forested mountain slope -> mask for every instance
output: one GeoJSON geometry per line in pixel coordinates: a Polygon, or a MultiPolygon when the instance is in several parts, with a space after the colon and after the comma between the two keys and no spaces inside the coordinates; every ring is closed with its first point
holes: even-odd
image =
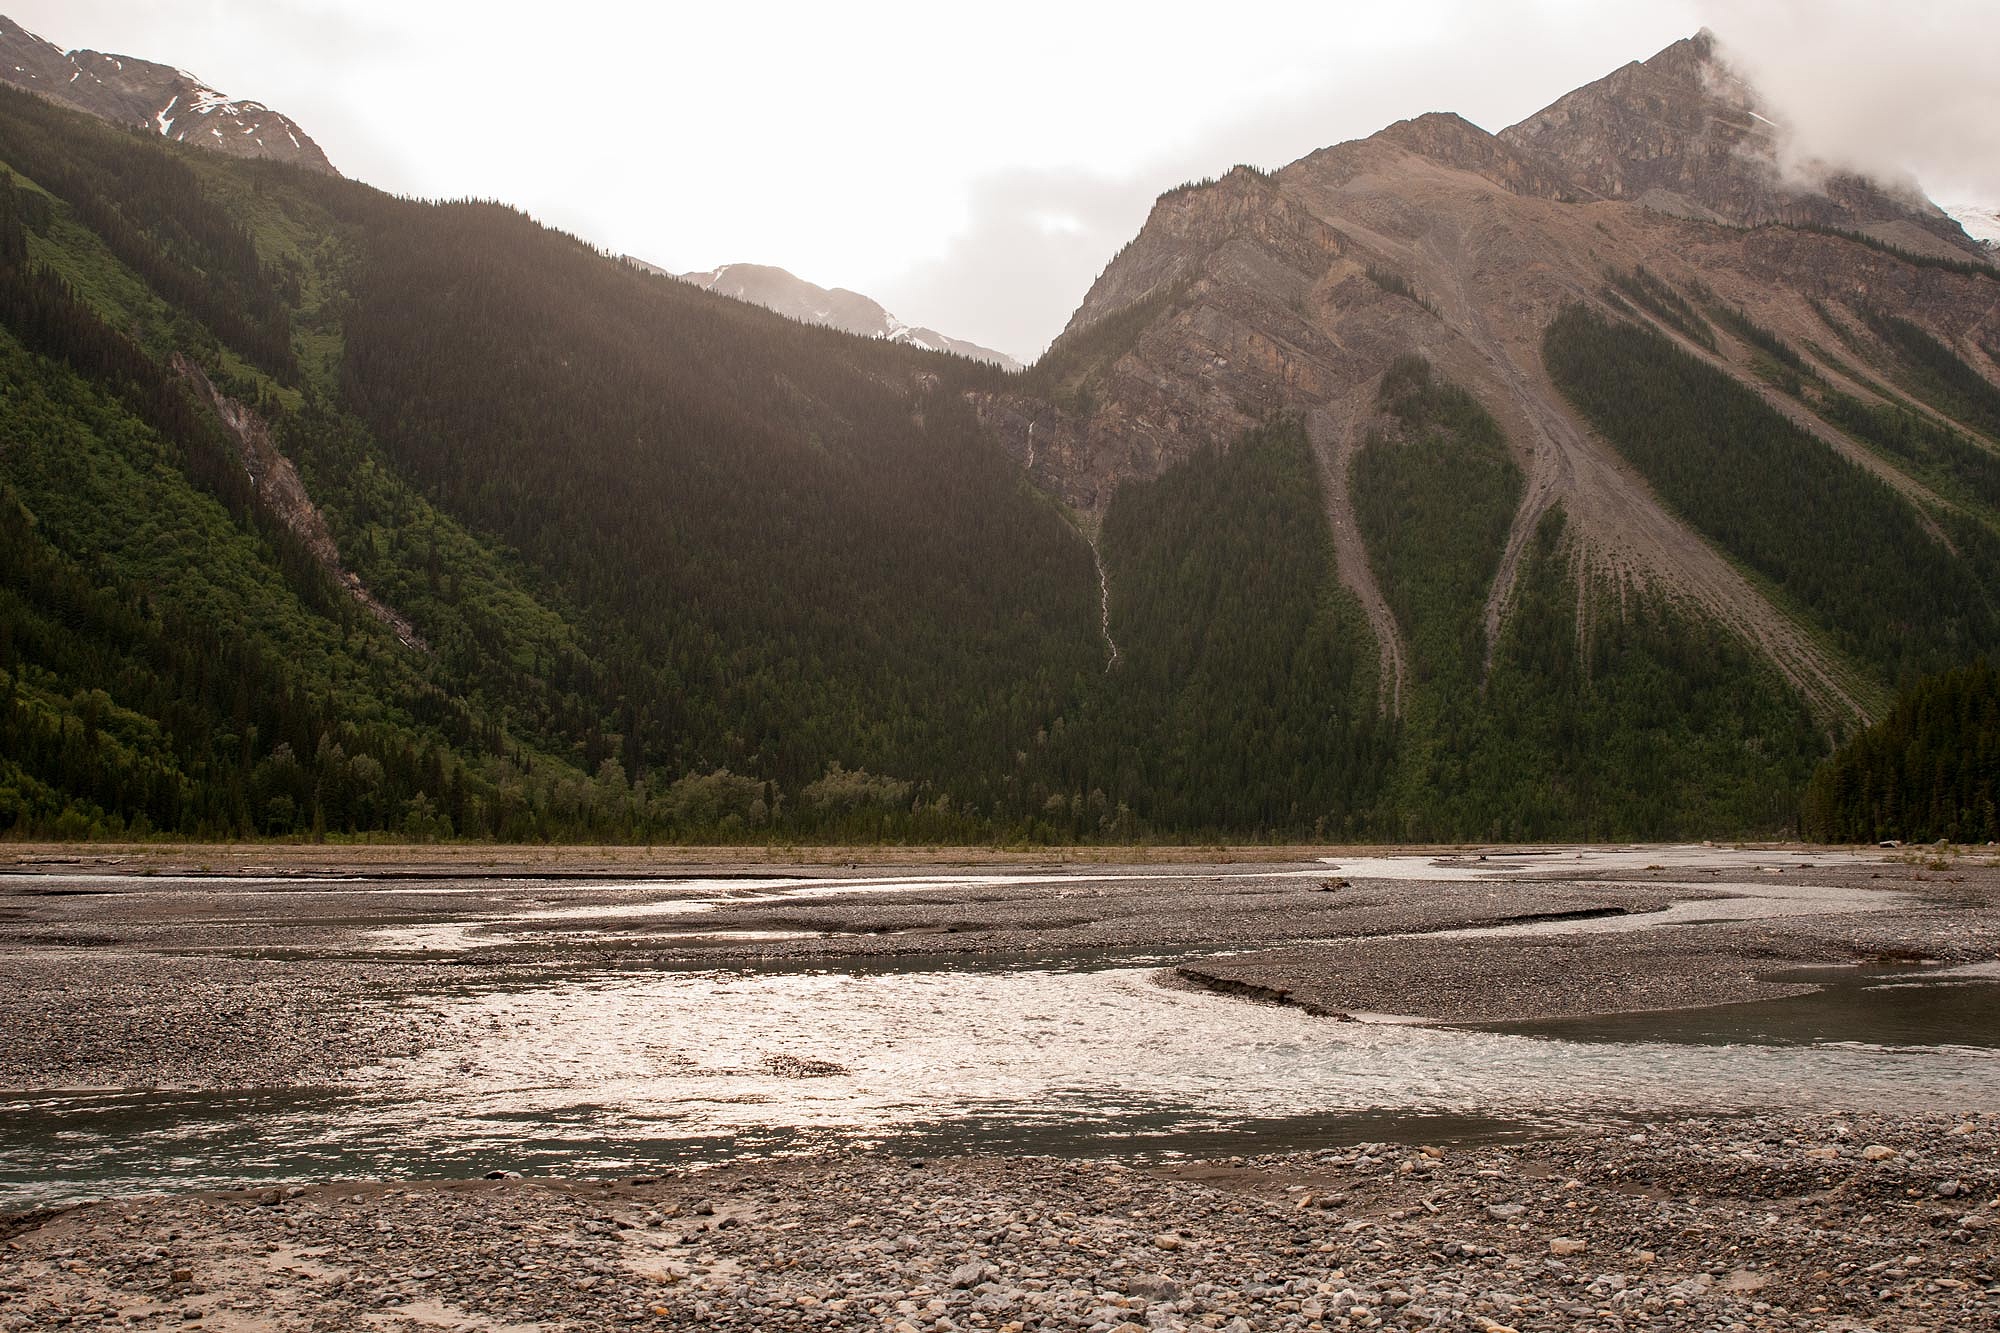
{"type": "Polygon", "coordinates": [[[1946,214],[1908,191],[1838,174],[1804,185],[1782,171],[1775,131],[1704,33],[1573,94],[1497,137],[1450,114],[1426,115],[1267,173],[1246,167],[1162,195],[1144,229],[1106,268],[1049,354],[1020,381],[980,400],[984,417],[1038,481],[1087,514],[1115,514],[1125,492],[1289,414],[1303,421],[1319,464],[1339,580],[1365,612],[1399,739],[1381,814],[1388,828],[1418,837],[1696,828],[1779,814],[1823,747],[1880,712],[1896,689],[1926,673],[2000,650],[1996,571],[2000,271],[1946,214]],[[1613,644],[1615,659],[1688,707],[1657,716],[1598,669],[1613,644]],[[1577,790],[1580,759],[1625,753],[1601,774],[1609,800],[1577,790]],[[1704,765],[1720,765],[1711,807],[1687,804],[1704,765]],[[1408,404],[1428,397],[1443,415],[1413,433],[1408,404]],[[1601,728],[1592,747],[1577,746],[1585,715],[1601,728]],[[1544,710],[1555,728],[1537,738],[1527,721],[1544,710]]]}
{"type": "Polygon", "coordinates": [[[1881,839],[1991,843],[2000,837],[2000,673],[1989,660],[1919,680],[1881,721],[1854,738],[1817,770],[1805,796],[1803,825],[1809,836],[1827,841],[1866,842],[1881,839]]]}
{"type": "Polygon", "coordinates": [[[1267,173],[1244,169],[1166,194],[1044,359],[1024,373],[793,321],[624,264],[495,203],[418,203],[280,163],[221,159],[0,89],[0,830],[605,838],[1622,838],[1793,831],[1813,766],[1913,680],[2000,651],[2000,275],[1936,210],[1859,181],[1817,200],[1756,174],[1742,93],[1714,97],[1700,40],[1616,75],[1502,137],[1431,115],[1267,173]]]}
{"type": "Polygon", "coordinates": [[[15,740],[4,748],[9,822],[226,832],[423,821],[433,805],[462,832],[580,836],[850,823],[860,832],[934,816],[943,835],[1017,808],[1017,755],[1104,663],[1090,548],[979,431],[961,390],[993,373],[968,362],[808,327],[626,267],[493,204],[417,204],[281,167],[190,156],[12,93],[0,95],[0,159],[10,171],[5,355],[11,358],[0,465],[11,541],[3,647],[15,740]],[[338,551],[317,551],[251,475],[260,467],[175,358],[200,366],[240,420],[255,415],[296,472],[338,551]],[[366,804],[334,803],[321,768],[360,760],[366,804]],[[118,785],[128,768],[181,794],[138,809],[118,785]],[[354,594],[357,586],[415,630],[407,645],[354,594]],[[103,606],[80,621],[64,600],[86,586],[103,606]],[[269,679],[243,675],[235,656],[256,658],[269,679]]]}

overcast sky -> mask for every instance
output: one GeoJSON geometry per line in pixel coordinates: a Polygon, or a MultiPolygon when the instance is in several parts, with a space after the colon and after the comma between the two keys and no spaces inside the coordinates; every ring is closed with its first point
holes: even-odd
{"type": "Polygon", "coordinates": [[[1247,161],[1267,168],[1426,110],[1453,110],[1494,131],[1582,84],[1708,25],[1798,129],[1810,152],[1878,172],[1909,171],[1938,198],[2000,202],[2000,4],[1990,0],[1650,0],[1644,5],[1587,0],[1157,0],[1128,4],[1038,0],[972,7],[930,0],[854,0],[850,3],[518,3],[514,0],[0,0],[0,9],[56,44],[137,55],[185,67],[232,96],[262,100],[300,121],[345,174],[406,195],[498,197],[598,244],[681,271],[743,260],[778,264],[818,283],[865,291],[905,319],[1032,358],[1060,329],[1095,275],[1140,225],[1161,189],[1247,161]]]}

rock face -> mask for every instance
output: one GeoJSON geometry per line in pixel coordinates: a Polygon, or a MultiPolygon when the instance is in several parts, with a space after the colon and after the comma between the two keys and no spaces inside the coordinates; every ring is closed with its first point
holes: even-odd
{"type": "Polygon", "coordinates": [[[278,448],[265,421],[245,405],[219,392],[202,368],[176,352],[172,360],[173,369],[209,405],[237,445],[242,464],[255,489],[258,503],[296,536],[316,561],[371,615],[388,627],[405,647],[428,653],[429,646],[408,620],[374,596],[356,573],[343,566],[336,542],[321,512],[311,499],[293,464],[278,448]]]}
{"type": "Polygon", "coordinates": [[[1714,37],[1705,31],[1571,93],[1500,134],[1505,142],[1553,160],[1577,185],[1605,198],[1631,200],[1675,215],[1747,226],[1783,221],[1883,233],[1883,239],[1916,240],[1919,231],[1957,250],[1971,249],[1958,225],[1911,187],[1895,188],[1806,164],[1782,165],[1782,127],[1752,88],[1718,59],[1714,37]]]}
{"type": "Polygon", "coordinates": [[[731,264],[712,271],[677,274],[628,256],[626,262],[648,271],[673,276],[719,294],[756,304],[803,322],[822,324],[865,337],[880,338],[991,362],[1011,371],[1022,369],[1021,363],[1004,353],[924,327],[905,324],[868,296],[845,289],[826,289],[799,278],[780,267],[752,264],[731,264]]]}
{"type": "MultiPolygon", "coordinates": [[[[1803,184],[1781,175],[1777,132],[1704,32],[1575,92],[1498,136],[1447,113],[1422,116],[1265,173],[1246,168],[1162,195],[1142,230],[1099,276],[1062,335],[1016,391],[978,396],[984,418],[1042,486],[1093,519],[1125,480],[1154,477],[1208,445],[1225,447],[1274,413],[1302,416],[1320,459],[1342,578],[1370,606],[1373,575],[1353,532],[1343,481],[1375,415],[1374,388],[1395,358],[1414,351],[1480,400],[1504,430],[1527,484],[1488,610],[1489,635],[1505,609],[1520,556],[1543,516],[1559,505],[1591,566],[1620,580],[1663,586],[1750,640],[1811,698],[1835,700],[1838,669],[1720,555],[1660,503],[1554,390],[1541,361],[1542,334],[1558,311],[1575,302],[1608,310],[1607,276],[1644,267],[1802,348],[1833,348],[1868,334],[1853,310],[1895,310],[1993,373],[1995,280],[1979,271],[1990,253],[1928,200],[1850,177],[1803,184]]],[[[1705,357],[1769,399],[1749,346],[1726,340],[1705,357]]],[[[1837,431],[1817,420],[1800,423],[1864,466],[1881,467],[1837,431]]],[[[1922,505],[1936,498],[1899,475],[1891,481],[1922,505]]],[[[1830,362],[1816,371],[1866,396],[1830,362]]]]}
{"type": "Polygon", "coordinates": [[[84,50],[66,52],[5,17],[0,17],[0,81],[34,92],[106,120],[153,130],[168,138],[236,156],[288,162],[330,175],[338,174],[317,144],[291,119],[259,102],[231,100],[188,72],[141,59],[84,50]]]}

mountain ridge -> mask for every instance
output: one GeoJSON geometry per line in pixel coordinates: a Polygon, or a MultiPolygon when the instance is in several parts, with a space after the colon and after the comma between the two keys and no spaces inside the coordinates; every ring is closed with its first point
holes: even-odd
{"type": "MultiPolygon", "coordinates": [[[[1452,114],[1425,115],[1266,173],[1244,168],[1161,197],[1142,231],[1104,271],[1023,392],[988,397],[987,418],[1038,480],[1087,512],[1101,512],[1127,481],[1167,472],[1207,441],[1231,438],[1276,411],[1304,413],[1325,466],[1329,520],[1337,534],[1353,531],[1343,480],[1367,440],[1374,387],[1395,357],[1415,349],[1496,413],[1529,480],[1488,600],[1485,637],[1496,643],[1519,567],[1546,512],[1565,510],[1569,539],[1592,569],[1689,598],[1754,645],[1830,717],[1867,715],[1874,694],[1810,624],[1652,494],[1548,381],[1541,332],[1564,305],[1612,303],[1687,348],[1689,335],[1612,290],[1657,264],[1673,301],[1698,301],[1792,350],[1873,343],[1865,313],[1881,302],[1949,326],[1948,343],[1992,376],[1994,271],[1956,225],[1864,182],[1836,183],[1839,198],[1780,190],[1767,164],[1742,157],[1741,95],[1711,95],[1712,42],[1695,37],[1559,100],[1515,130],[1492,136],[1452,114]],[[1593,147],[1602,126],[1655,175],[1603,173],[1593,147]],[[1660,194],[1669,178],[1690,198],[1739,207],[1742,224],[1695,216],[1660,194]],[[1928,239],[1926,253],[1882,239],[1884,223],[1928,239]],[[1677,90],[1662,121],[1644,120],[1663,84],[1677,90]]],[[[1705,315],[1693,314],[1694,354],[1748,381],[1765,404],[1925,508],[1955,506],[1933,483],[1750,372],[1762,351],[1748,340],[1718,341],[1705,315]]],[[[1880,398],[1880,385],[1826,352],[1812,366],[1841,397],[1880,398]]],[[[1363,551],[1342,546],[1341,579],[1368,606],[1382,605],[1363,551]]],[[[1396,628],[1377,615],[1385,676],[1400,679],[1404,652],[1396,628]]],[[[1891,349],[1871,344],[1866,357],[1893,364],[1891,349]]]]}
{"type": "Polygon", "coordinates": [[[699,839],[1596,839],[1790,832],[1813,765],[1914,677],[2000,649],[2000,273],[1915,207],[1864,182],[1769,215],[1770,174],[1722,143],[1743,121],[1684,45],[1513,142],[1444,113],[1416,117],[1269,172],[1242,167],[1164,194],[1044,358],[1023,372],[804,322],[618,261],[501,205],[404,201],[325,174],[151,144],[30,94],[0,89],[0,362],[12,390],[0,412],[0,826],[31,830],[699,839]],[[1598,138],[1645,163],[1605,173],[1598,138]],[[1661,80],[1680,109],[1647,122],[1661,80]]]}
{"type": "Polygon", "coordinates": [[[157,132],[165,138],[238,157],[286,162],[328,174],[338,174],[316,142],[294,120],[260,102],[228,98],[189,72],[148,60],[82,49],[66,52],[5,16],[0,16],[0,80],[107,120],[157,132]]]}
{"type": "Polygon", "coordinates": [[[954,338],[927,327],[906,324],[869,297],[847,288],[822,288],[775,266],[744,263],[726,264],[714,270],[676,274],[628,255],[625,261],[645,271],[672,277],[711,292],[752,303],[803,322],[820,324],[863,337],[879,338],[995,364],[1008,371],[1022,370],[1023,364],[1009,355],[966,340],[954,338]]]}

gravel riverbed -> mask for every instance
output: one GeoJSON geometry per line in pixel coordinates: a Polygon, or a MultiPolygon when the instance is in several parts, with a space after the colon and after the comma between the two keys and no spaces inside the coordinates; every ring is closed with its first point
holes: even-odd
{"type": "MultiPolygon", "coordinates": [[[[0,1218],[0,1330],[89,1327],[544,1332],[622,1327],[1139,1332],[1146,1329],[1753,1330],[1951,1331],[2000,1328],[2000,1113],[1819,1113],[1805,1087],[1788,1109],[1712,1115],[1608,1116],[1499,1142],[1382,1143],[1217,1159],[958,1156],[925,1161],[853,1148],[614,1179],[342,1180],[134,1196],[0,1218]]],[[[755,859],[670,863],[630,856],[470,865],[445,853],[405,875],[390,851],[370,850],[356,882],[329,878],[339,854],[217,854],[137,850],[117,862],[48,849],[16,853],[0,887],[0,1090],[30,1100],[60,1089],[338,1088],[363,1069],[464,1042],[424,998],[454,987],[537,987],[655,967],[913,966],[930,956],[1168,952],[1189,981],[1336,1014],[1363,1010],[1469,1023],[1674,1007],[1797,994],[1786,967],[1877,960],[1991,965],[2000,955],[2000,868],[1990,854],[1918,860],[1692,850],[1541,857],[1513,878],[1490,877],[1470,854],[1404,880],[1378,866],[1347,873],[1302,857],[1173,865],[775,865],[755,859]],[[1775,918],[1725,919],[1755,894],[1791,899],[1775,918]],[[693,908],[666,875],[709,876],[693,908]]]]}
{"type": "Polygon", "coordinates": [[[605,1181],[353,1182],[118,1200],[0,1225],[0,1330],[102,1327],[210,1329],[563,1330],[619,1327],[939,1330],[1309,1330],[1363,1328],[1466,1330],[1967,1330],[2000,1327],[2000,1115],[1973,1118],[1753,1116],[1594,1127],[1508,1147],[1364,1144],[1332,1151],[1153,1164],[980,1157],[925,1161],[852,1154],[605,1181]]]}

